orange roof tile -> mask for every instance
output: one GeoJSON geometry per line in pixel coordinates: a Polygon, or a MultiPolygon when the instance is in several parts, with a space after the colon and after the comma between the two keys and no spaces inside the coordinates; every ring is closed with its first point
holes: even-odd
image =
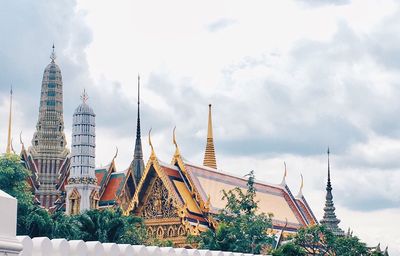
{"type": "Polygon", "coordinates": [[[119,194],[121,190],[125,176],[125,174],[123,173],[113,173],[111,176],[109,181],[101,198],[99,204],[101,206],[108,203],[115,202],[116,198],[119,194]]]}

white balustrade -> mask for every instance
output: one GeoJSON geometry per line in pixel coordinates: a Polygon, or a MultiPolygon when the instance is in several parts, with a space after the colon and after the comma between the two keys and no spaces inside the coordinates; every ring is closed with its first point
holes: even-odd
{"type": "Polygon", "coordinates": [[[105,256],[105,252],[103,246],[100,242],[96,241],[88,241],[90,242],[86,242],[87,250],[88,254],[86,255],[91,256],[105,256]]]}
{"type": "Polygon", "coordinates": [[[52,256],[53,248],[53,246],[49,238],[45,237],[36,237],[32,239],[33,244],[32,255],[33,256],[52,256]]]}
{"type": "Polygon", "coordinates": [[[23,249],[19,255],[22,256],[98,256],[258,256],[258,255],[228,252],[204,250],[180,248],[164,247],[137,245],[106,243],[101,243],[97,241],[91,241],[85,242],[81,240],[76,240],[68,241],[64,239],[54,239],[50,240],[45,237],[40,237],[31,239],[27,236],[18,236],[17,239],[22,245],[23,249]]]}
{"type": "Polygon", "coordinates": [[[69,240],[70,250],[70,255],[77,256],[87,256],[88,252],[88,250],[87,246],[85,242],[81,240],[71,240],[70,242],[69,240]]]}
{"type": "Polygon", "coordinates": [[[187,256],[189,255],[187,249],[183,248],[177,248],[175,249],[176,255],[181,256],[187,256]]]}
{"type": "Polygon", "coordinates": [[[141,245],[132,245],[133,251],[134,249],[134,254],[132,255],[143,256],[141,255],[146,256],[148,256],[149,255],[147,250],[146,247],[147,246],[141,245]]]}
{"type": "Polygon", "coordinates": [[[120,250],[117,244],[113,243],[103,243],[103,246],[105,253],[106,256],[119,256],[120,254],[120,250]]]}
{"type": "Polygon", "coordinates": [[[0,223],[0,255],[6,255],[11,256],[18,255],[22,248],[21,243],[17,240],[16,235],[16,230],[17,208],[17,200],[0,189],[0,210],[1,214],[0,223]]]}
{"type": "Polygon", "coordinates": [[[25,256],[31,256],[33,248],[33,244],[32,239],[28,236],[17,236],[17,240],[22,244],[23,251],[18,255],[25,256]]]}
{"type": "Polygon", "coordinates": [[[207,250],[198,250],[201,256],[212,256],[212,255],[211,251],[207,250]]]}
{"type": "Polygon", "coordinates": [[[253,254],[247,254],[216,251],[180,248],[164,247],[137,245],[106,243],[101,243],[97,241],[91,241],[85,242],[81,240],[74,240],[68,241],[65,239],[50,239],[46,237],[41,237],[31,238],[27,236],[16,236],[16,225],[17,203],[16,199],[12,197],[0,190],[0,208],[2,215],[0,219],[0,256],[92,256],[253,256],[253,254]]]}
{"type": "Polygon", "coordinates": [[[160,247],[160,248],[162,255],[169,256],[175,256],[176,254],[174,248],[170,247],[160,247]]]}

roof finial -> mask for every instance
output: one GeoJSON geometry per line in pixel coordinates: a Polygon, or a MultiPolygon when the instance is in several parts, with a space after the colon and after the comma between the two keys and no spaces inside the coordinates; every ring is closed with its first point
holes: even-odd
{"type": "Polygon", "coordinates": [[[281,184],[282,185],[286,185],[287,170],[287,166],[285,160],[284,163],[284,173],[283,178],[281,184]]]}
{"type": "Polygon", "coordinates": [[[87,94],[85,89],[84,88],[82,95],[81,96],[81,100],[84,102],[82,103],[86,103],[88,99],[88,94],[87,94]]]}
{"type": "Polygon", "coordinates": [[[304,185],[303,175],[301,174],[300,173],[301,177],[301,183],[298,195],[295,197],[300,198],[303,196],[303,192],[302,192],[304,185]]]}
{"type": "Polygon", "coordinates": [[[20,133],[19,139],[20,137],[20,143],[22,147],[22,150],[26,149],[24,148],[24,144],[22,138],[22,130],[20,133]]]}
{"type": "Polygon", "coordinates": [[[173,143],[175,146],[177,150],[178,147],[176,139],[176,125],[173,130],[173,143]]]}
{"type": "Polygon", "coordinates": [[[118,154],[119,151],[117,146],[116,145],[116,150],[115,154],[113,158],[113,161],[117,158],[118,154]]]}
{"type": "Polygon", "coordinates": [[[211,104],[209,104],[208,126],[207,141],[205,154],[204,158],[203,165],[214,169],[217,169],[217,165],[216,161],[215,150],[213,139],[212,121],[211,108],[211,104]]]}
{"type": "Polygon", "coordinates": [[[154,150],[153,145],[151,139],[151,134],[152,128],[150,128],[148,136],[148,141],[151,148],[151,154],[153,155],[154,154],[154,150]]]}
{"type": "Polygon", "coordinates": [[[11,84],[10,91],[10,101],[9,112],[8,129],[8,137],[7,141],[6,154],[10,154],[12,149],[11,140],[12,121],[12,99],[13,91],[12,86],[11,84]]]}
{"type": "Polygon", "coordinates": [[[53,42],[52,49],[52,54],[51,52],[50,58],[52,61],[53,62],[54,62],[56,58],[55,49],[54,43],[53,42]]]}
{"type": "Polygon", "coordinates": [[[331,186],[330,171],[330,152],[329,145],[327,150],[328,166],[328,184],[327,184],[330,188],[331,186]]]}

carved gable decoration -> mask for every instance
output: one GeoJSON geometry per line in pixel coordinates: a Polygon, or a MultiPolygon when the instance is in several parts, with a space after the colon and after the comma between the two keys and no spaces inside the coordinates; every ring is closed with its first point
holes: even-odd
{"type": "Polygon", "coordinates": [[[162,181],[159,177],[155,177],[153,184],[148,191],[148,197],[142,208],[142,214],[143,218],[148,219],[174,218],[178,216],[177,209],[174,205],[172,197],[170,197],[167,189],[164,185],[162,181]]]}

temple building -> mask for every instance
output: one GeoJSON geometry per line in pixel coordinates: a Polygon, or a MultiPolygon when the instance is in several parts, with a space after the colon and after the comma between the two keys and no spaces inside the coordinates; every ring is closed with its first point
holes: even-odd
{"type": "Polygon", "coordinates": [[[43,207],[48,208],[53,207],[56,201],[61,195],[62,191],[56,188],[59,176],[68,171],[70,162],[68,157],[69,151],[66,146],[66,140],[64,132],[63,107],[63,85],[61,71],[59,67],[55,62],[56,57],[53,44],[53,51],[51,55],[51,62],[47,66],[44,71],[42,82],[40,102],[39,115],[36,127],[36,131],[33,136],[32,142],[32,146],[27,150],[23,147],[21,155],[26,167],[31,171],[33,176],[38,178],[37,180],[33,179],[31,183],[37,199],[43,207]]]}
{"type": "Polygon", "coordinates": [[[86,103],[88,98],[85,90],[82,96],[82,103],[76,109],[73,115],[71,154],[70,174],[67,183],[69,183],[65,186],[66,192],[66,214],[76,214],[81,213],[87,210],[98,208],[99,194],[99,188],[95,174],[95,114],[91,107],[86,103]]]}
{"type": "MultiPolygon", "coordinates": [[[[175,152],[168,163],[159,159],[151,141],[151,135],[149,131],[149,144],[151,148],[151,154],[145,166],[142,149],[140,110],[140,80],[138,76],[137,121],[133,158],[129,166],[121,171],[116,168],[117,151],[107,166],[95,168],[95,113],[87,104],[87,97],[85,93],[82,97],[83,103],[74,111],[71,148],[71,155],[66,147],[63,118],[62,78],[60,69],[55,62],[54,46],[51,61],[44,71],[42,86],[39,116],[31,147],[27,151],[22,143],[21,157],[25,165],[32,173],[29,181],[38,201],[43,206],[53,211],[62,210],[70,214],[77,214],[89,209],[115,208],[120,207],[126,216],[131,214],[143,217],[149,237],[170,240],[177,246],[186,246],[187,235],[197,235],[206,230],[215,228],[217,224],[216,216],[226,203],[222,199],[222,191],[238,187],[246,190],[247,179],[229,173],[217,168],[212,122],[212,106],[208,105],[208,120],[206,144],[203,163],[199,165],[189,162],[182,154],[176,139],[175,128],[173,134],[173,141],[175,152]]],[[[286,183],[286,167],[282,182],[278,184],[255,181],[256,198],[259,202],[259,211],[273,214],[272,221],[273,227],[271,233],[290,234],[305,226],[316,224],[317,221],[302,192],[303,180],[298,195],[294,196],[286,183]]]]}
{"type": "Polygon", "coordinates": [[[333,200],[332,189],[330,173],[330,160],[329,158],[330,154],[329,147],[327,153],[328,157],[328,174],[326,190],[326,200],[324,210],[324,214],[323,219],[319,222],[323,225],[324,225],[331,231],[336,235],[343,236],[344,232],[338,225],[341,221],[336,217],[334,204],[333,200]]]}
{"type": "MultiPolygon", "coordinates": [[[[24,165],[31,173],[28,181],[38,203],[51,211],[62,210],[75,214],[76,207],[68,208],[67,203],[73,202],[69,200],[79,196],[76,192],[68,199],[71,194],[67,194],[68,186],[73,183],[80,170],[78,166],[83,157],[87,159],[93,159],[87,164],[87,176],[91,180],[95,178],[98,184],[90,184],[91,189],[98,186],[98,191],[92,195],[93,199],[89,204],[90,208],[97,207],[116,207],[130,201],[136,188],[136,180],[139,180],[144,168],[140,134],[140,122],[139,109],[140,103],[138,95],[138,112],[135,153],[131,164],[125,171],[117,172],[115,161],[117,154],[111,160],[109,165],[95,169],[93,177],[92,167],[94,169],[94,144],[90,143],[84,146],[88,151],[91,147],[93,152],[79,152],[77,144],[72,145],[72,154],[68,151],[64,132],[63,109],[63,87],[61,70],[55,62],[56,58],[54,44],[50,62],[45,69],[42,80],[39,115],[31,146],[27,149],[22,141],[21,159],[24,165]],[[71,165],[71,157],[74,163],[71,165]]],[[[73,131],[79,127],[83,129],[93,127],[93,134],[83,135],[94,140],[94,116],[91,116],[93,111],[84,102],[76,110],[74,116],[74,124],[73,131]],[[85,123],[84,119],[76,120],[83,116],[92,120],[93,124],[85,123]],[[86,111],[90,113],[82,113],[86,111]]],[[[73,143],[77,139],[80,135],[73,133],[73,143]]],[[[86,208],[86,203],[80,206],[79,213],[86,208]]]]}
{"type": "MultiPolygon", "coordinates": [[[[176,141],[174,128],[173,141],[175,148],[175,152],[170,163],[163,162],[157,157],[149,135],[149,143],[151,147],[151,155],[135,193],[124,213],[137,215],[144,218],[149,237],[154,238],[171,240],[177,246],[186,246],[186,239],[188,235],[197,235],[206,230],[215,228],[217,224],[215,217],[224,206],[226,202],[222,201],[222,190],[228,190],[238,187],[246,189],[247,179],[236,176],[209,166],[196,165],[186,160],[182,155],[176,141]]],[[[315,224],[318,222],[301,191],[302,187],[297,197],[294,197],[286,183],[286,171],[281,184],[273,184],[256,181],[255,186],[257,192],[256,198],[259,202],[260,212],[272,213],[273,232],[283,231],[287,234],[295,232],[301,227],[315,224]]],[[[211,106],[209,106],[209,118],[207,142],[204,163],[216,167],[215,154],[213,142],[211,119],[211,106]]]]}

